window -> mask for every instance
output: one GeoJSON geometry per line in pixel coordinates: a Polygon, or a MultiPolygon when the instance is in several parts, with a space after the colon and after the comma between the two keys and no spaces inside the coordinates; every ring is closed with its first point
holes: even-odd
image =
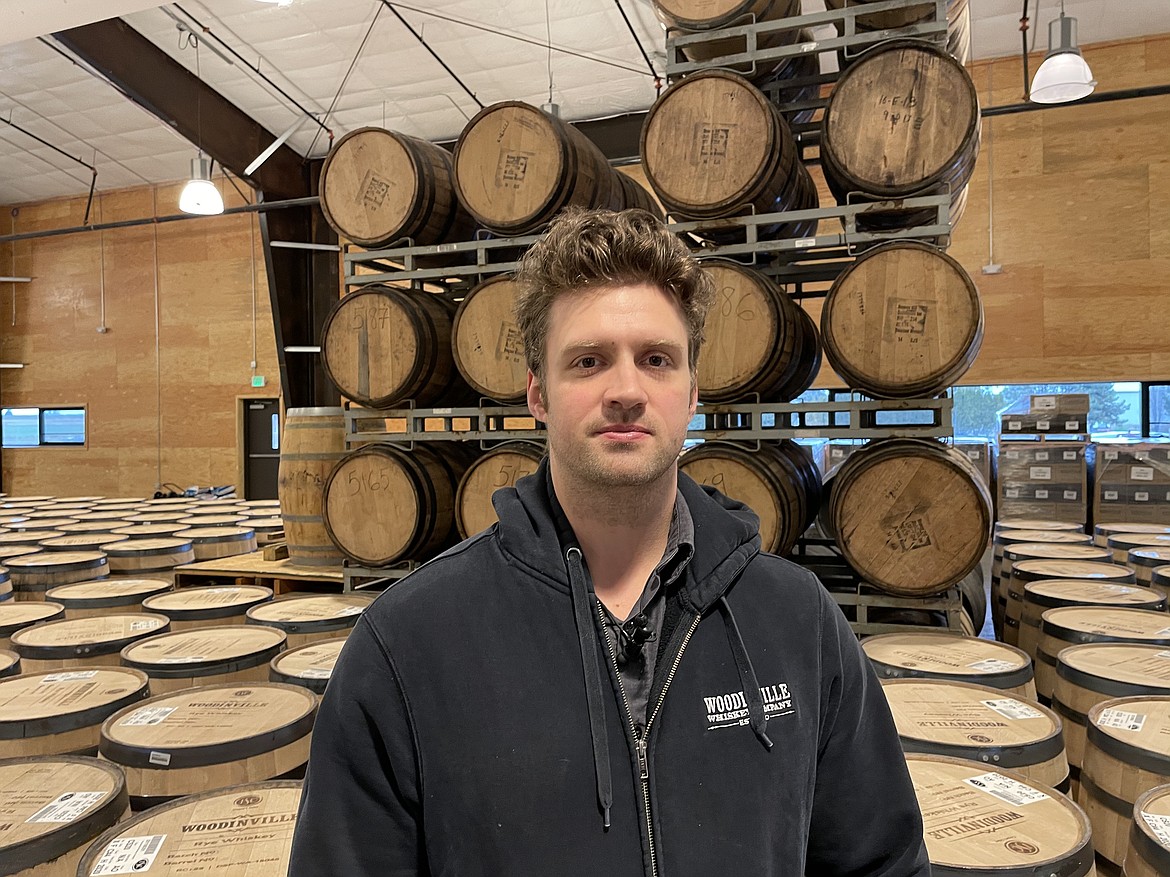
{"type": "Polygon", "coordinates": [[[21,448],[68,445],[73,446],[84,445],[86,441],[86,410],[80,407],[68,408],[48,408],[26,407],[24,408],[0,408],[0,432],[3,448],[21,448]]]}
{"type": "Polygon", "coordinates": [[[1147,435],[1161,437],[1170,436],[1170,384],[1162,383],[1150,383],[1145,386],[1146,400],[1145,405],[1148,419],[1145,430],[1147,435]]]}
{"type": "Polygon", "coordinates": [[[1040,384],[973,386],[960,386],[953,389],[953,423],[955,436],[994,439],[1000,434],[1000,415],[1021,403],[1026,406],[1030,395],[1077,393],[1090,395],[1090,431],[1095,438],[1140,436],[1142,431],[1141,416],[1141,384],[1130,382],[1095,382],[1072,384],[1040,384]]]}

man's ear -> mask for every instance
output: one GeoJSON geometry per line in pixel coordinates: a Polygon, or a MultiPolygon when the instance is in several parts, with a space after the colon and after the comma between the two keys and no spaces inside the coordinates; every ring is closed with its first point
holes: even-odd
{"type": "Polygon", "coordinates": [[[537,378],[530,369],[527,374],[526,392],[528,409],[537,420],[544,422],[547,418],[547,409],[542,396],[541,386],[537,378]]]}

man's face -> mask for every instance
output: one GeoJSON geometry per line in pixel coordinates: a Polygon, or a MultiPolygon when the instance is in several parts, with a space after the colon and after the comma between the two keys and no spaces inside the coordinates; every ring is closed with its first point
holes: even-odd
{"type": "Polygon", "coordinates": [[[582,486],[615,487],[647,485],[673,471],[698,400],[689,370],[687,326],[680,308],[671,295],[650,284],[592,289],[562,296],[555,301],[550,311],[544,386],[539,385],[531,372],[528,377],[528,404],[533,415],[546,424],[550,459],[555,470],[582,486]]]}

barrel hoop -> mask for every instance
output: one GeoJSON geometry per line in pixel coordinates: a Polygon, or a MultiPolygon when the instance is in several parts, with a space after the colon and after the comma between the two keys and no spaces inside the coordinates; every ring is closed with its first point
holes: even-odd
{"type": "Polygon", "coordinates": [[[320,696],[324,694],[328,683],[328,678],[309,678],[281,671],[275,668],[270,668],[269,680],[273,682],[300,686],[308,689],[320,696]]]}
{"type": "MultiPolygon", "coordinates": [[[[1170,637],[1158,638],[1143,638],[1139,639],[1096,632],[1080,631],[1062,627],[1047,620],[1043,620],[1041,626],[1042,633],[1056,639],[1076,645],[1100,643],[1132,643],[1170,646],[1170,637]]],[[[1170,620],[1166,625],[1170,628],[1170,620]]]]}
{"type": "Polygon", "coordinates": [[[1029,664],[1016,670],[987,674],[969,674],[947,673],[940,671],[924,671],[891,665],[869,658],[878,673],[888,678],[939,679],[954,681],[971,682],[1003,690],[1020,687],[1026,684],[1034,678],[1034,672],[1029,664]]]}
{"type": "Polygon", "coordinates": [[[292,744],[308,735],[312,729],[318,707],[315,697],[312,707],[305,715],[283,727],[230,743],[191,747],[178,747],[169,751],[170,759],[167,765],[161,766],[151,760],[151,755],[158,751],[149,747],[132,746],[114,741],[103,735],[99,745],[99,753],[108,759],[126,767],[148,770],[171,770],[209,766],[255,757],[292,744]]]}
{"type": "Polygon", "coordinates": [[[1064,741],[1059,729],[1048,737],[1028,745],[1014,746],[981,746],[949,745],[933,741],[899,735],[904,751],[932,755],[956,757],[975,762],[987,763],[994,767],[1021,768],[1045,762],[1059,757],[1064,751],[1064,741]]]}
{"type": "Polygon", "coordinates": [[[1081,786],[1087,793],[1116,814],[1123,817],[1128,821],[1132,819],[1134,806],[1132,802],[1127,802],[1102,789],[1087,772],[1082,770],[1080,781],[1081,786]]]}
{"type": "Polygon", "coordinates": [[[1151,773],[1170,778],[1170,755],[1163,754],[1127,743],[1102,731],[1096,723],[1086,722],[1087,741],[1106,754],[1123,763],[1151,773]]]}
{"type": "MultiPolygon", "coordinates": [[[[1059,868],[1046,864],[1042,866],[1028,863],[1015,868],[996,868],[994,873],[999,877],[1069,877],[1084,877],[1094,871],[1095,860],[1090,834],[1086,833],[1086,839],[1081,846],[1070,852],[1064,863],[1059,868]]],[[[930,863],[930,872],[933,877],[972,877],[972,869],[964,867],[953,867],[943,864],[930,863]]]]}
{"type": "Polygon", "coordinates": [[[144,607],[168,616],[174,622],[209,620],[233,617],[239,615],[244,615],[252,606],[268,602],[272,599],[271,595],[254,600],[251,600],[227,606],[220,606],[192,609],[178,607],[171,609],[158,609],[151,607],[144,607]]]}
{"type": "MultiPolygon", "coordinates": [[[[1170,850],[1158,843],[1146,832],[1133,823],[1129,838],[1132,851],[1136,852],[1145,862],[1149,863],[1154,867],[1155,873],[1170,873],[1170,850]]],[[[1137,814],[1137,819],[1142,818],[1137,814]]]]}
{"type": "Polygon", "coordinates": [[[262,620],[247,616],[244,623],[254,625],[268,627],[284,631],[289,634],[311,634],[350,629],[354,627],[361,615],[353,614],[340,616],[335,618],[300,621],[276,620],[262,620]]]}
{"type": "MultiPolygon", "coordinates": [[[[65,660],[82,659],[107,655],[116,655],[125,647],[147,637],[169,632],[169,623],[148,631],[111,641],[65,645],[45,646],[30,646],[12,642],[11,647],[23,658],[30,660],[65,660]]],[[[111,663],[118,663],[116,659],[111,663]]]]}
{"type": "Polygon", "coordinates": [[[1087,726],[1087,716],[1074,710],[1055,698],[1055,695],[1051,701],[1051,708],[1063,718],[1073,722],[1082,726],[1087,726]]]}

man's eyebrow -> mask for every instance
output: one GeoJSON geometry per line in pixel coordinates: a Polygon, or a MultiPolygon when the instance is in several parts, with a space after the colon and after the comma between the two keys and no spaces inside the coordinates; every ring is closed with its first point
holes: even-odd
{"type": "MultiPolygon", "coordinates": [[[[584,339],[567,343],[562,349],[562,352],[570,352],[609,349],[616,347],[615,342],[587,339],[584,339]]],[[[646,339],[640,343],[640,347],[663,349],[674,352],[683,350],[683,345],[670,339],[646,339]]]]}

